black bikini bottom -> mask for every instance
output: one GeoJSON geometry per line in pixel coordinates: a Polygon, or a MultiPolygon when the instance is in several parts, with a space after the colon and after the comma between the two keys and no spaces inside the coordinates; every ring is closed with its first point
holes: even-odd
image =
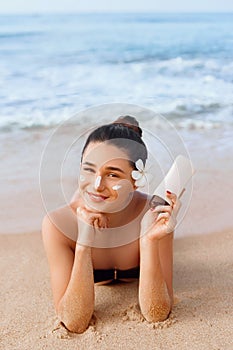
{"type": "Polygon", "coordinates": [[[139,267],[135,267],[127,270],[120,270],[116,269],[100,270],[96,269],[93,271],[94,275],[94,283],[110,280],[115,280],[131,278],[139,278],[139,273],[140,269],[139,267]]]}

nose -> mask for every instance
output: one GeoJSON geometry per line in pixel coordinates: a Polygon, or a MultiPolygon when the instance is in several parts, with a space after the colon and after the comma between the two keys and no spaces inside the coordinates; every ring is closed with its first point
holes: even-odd
{"type": "Polygon", "coordinates": [[[99,175],[98,175],[95,180],[94,186],[95,188],[95,190],[101,190],[103,186],[103,184],[102,177],[99,175]]]}

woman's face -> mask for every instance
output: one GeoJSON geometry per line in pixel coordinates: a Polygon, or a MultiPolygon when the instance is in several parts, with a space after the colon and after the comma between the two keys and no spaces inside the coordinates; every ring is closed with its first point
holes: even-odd
{"type": "Polygon", "coordinates": [[[81,166],[79,188],[81,194],[87,206],[96,211],[111,213],[123,210],[131,201],[135,189],[134,182],[131,176],[132,168],[130,165],[127,154],[121,149],[113,145],[107,141],[99,143],[90,143],[84,153],[81,166]]]}

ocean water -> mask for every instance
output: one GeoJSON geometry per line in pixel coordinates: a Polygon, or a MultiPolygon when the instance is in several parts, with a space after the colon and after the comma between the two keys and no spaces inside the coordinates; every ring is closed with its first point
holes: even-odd
{"type": "Polygon", "coordinates": [[[218,128],[231,129],[233,125],[233,14],[92,14],[0,15],[0,128],[2,132],[30,128],[54,126],[81,110],[99,104],[116,102],[137,104],[157,111],[173,122],[177,128],[196,130],[218,128]]]}

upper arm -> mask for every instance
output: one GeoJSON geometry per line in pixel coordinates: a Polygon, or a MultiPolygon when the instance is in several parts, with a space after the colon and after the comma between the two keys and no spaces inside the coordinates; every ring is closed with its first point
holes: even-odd
{"type": "Polygon", "coordinates": [[[57,309],[59,303],[66,290],[69,283],[72,270],[73,266],[75,245],[77,243],[63,233],[64,226],[63,228],[57,224],[60,220],[65,224],[66,220],[71,219],[70,214],[67,210],[67,208],[61,208],[51,214],[46,216],[43,221],[42,230],[43,241],[49,264],[50,269],[51,281],[53,295],[55,307],[57,309]]]}
{"type": "Polygon", "coordinates": [[[170,298],[173,299],[173,240],[174,234],[173,232],[162,238],[159,242],[159,254],[161,267],[162,271],[168,290],[170,298]]]}

